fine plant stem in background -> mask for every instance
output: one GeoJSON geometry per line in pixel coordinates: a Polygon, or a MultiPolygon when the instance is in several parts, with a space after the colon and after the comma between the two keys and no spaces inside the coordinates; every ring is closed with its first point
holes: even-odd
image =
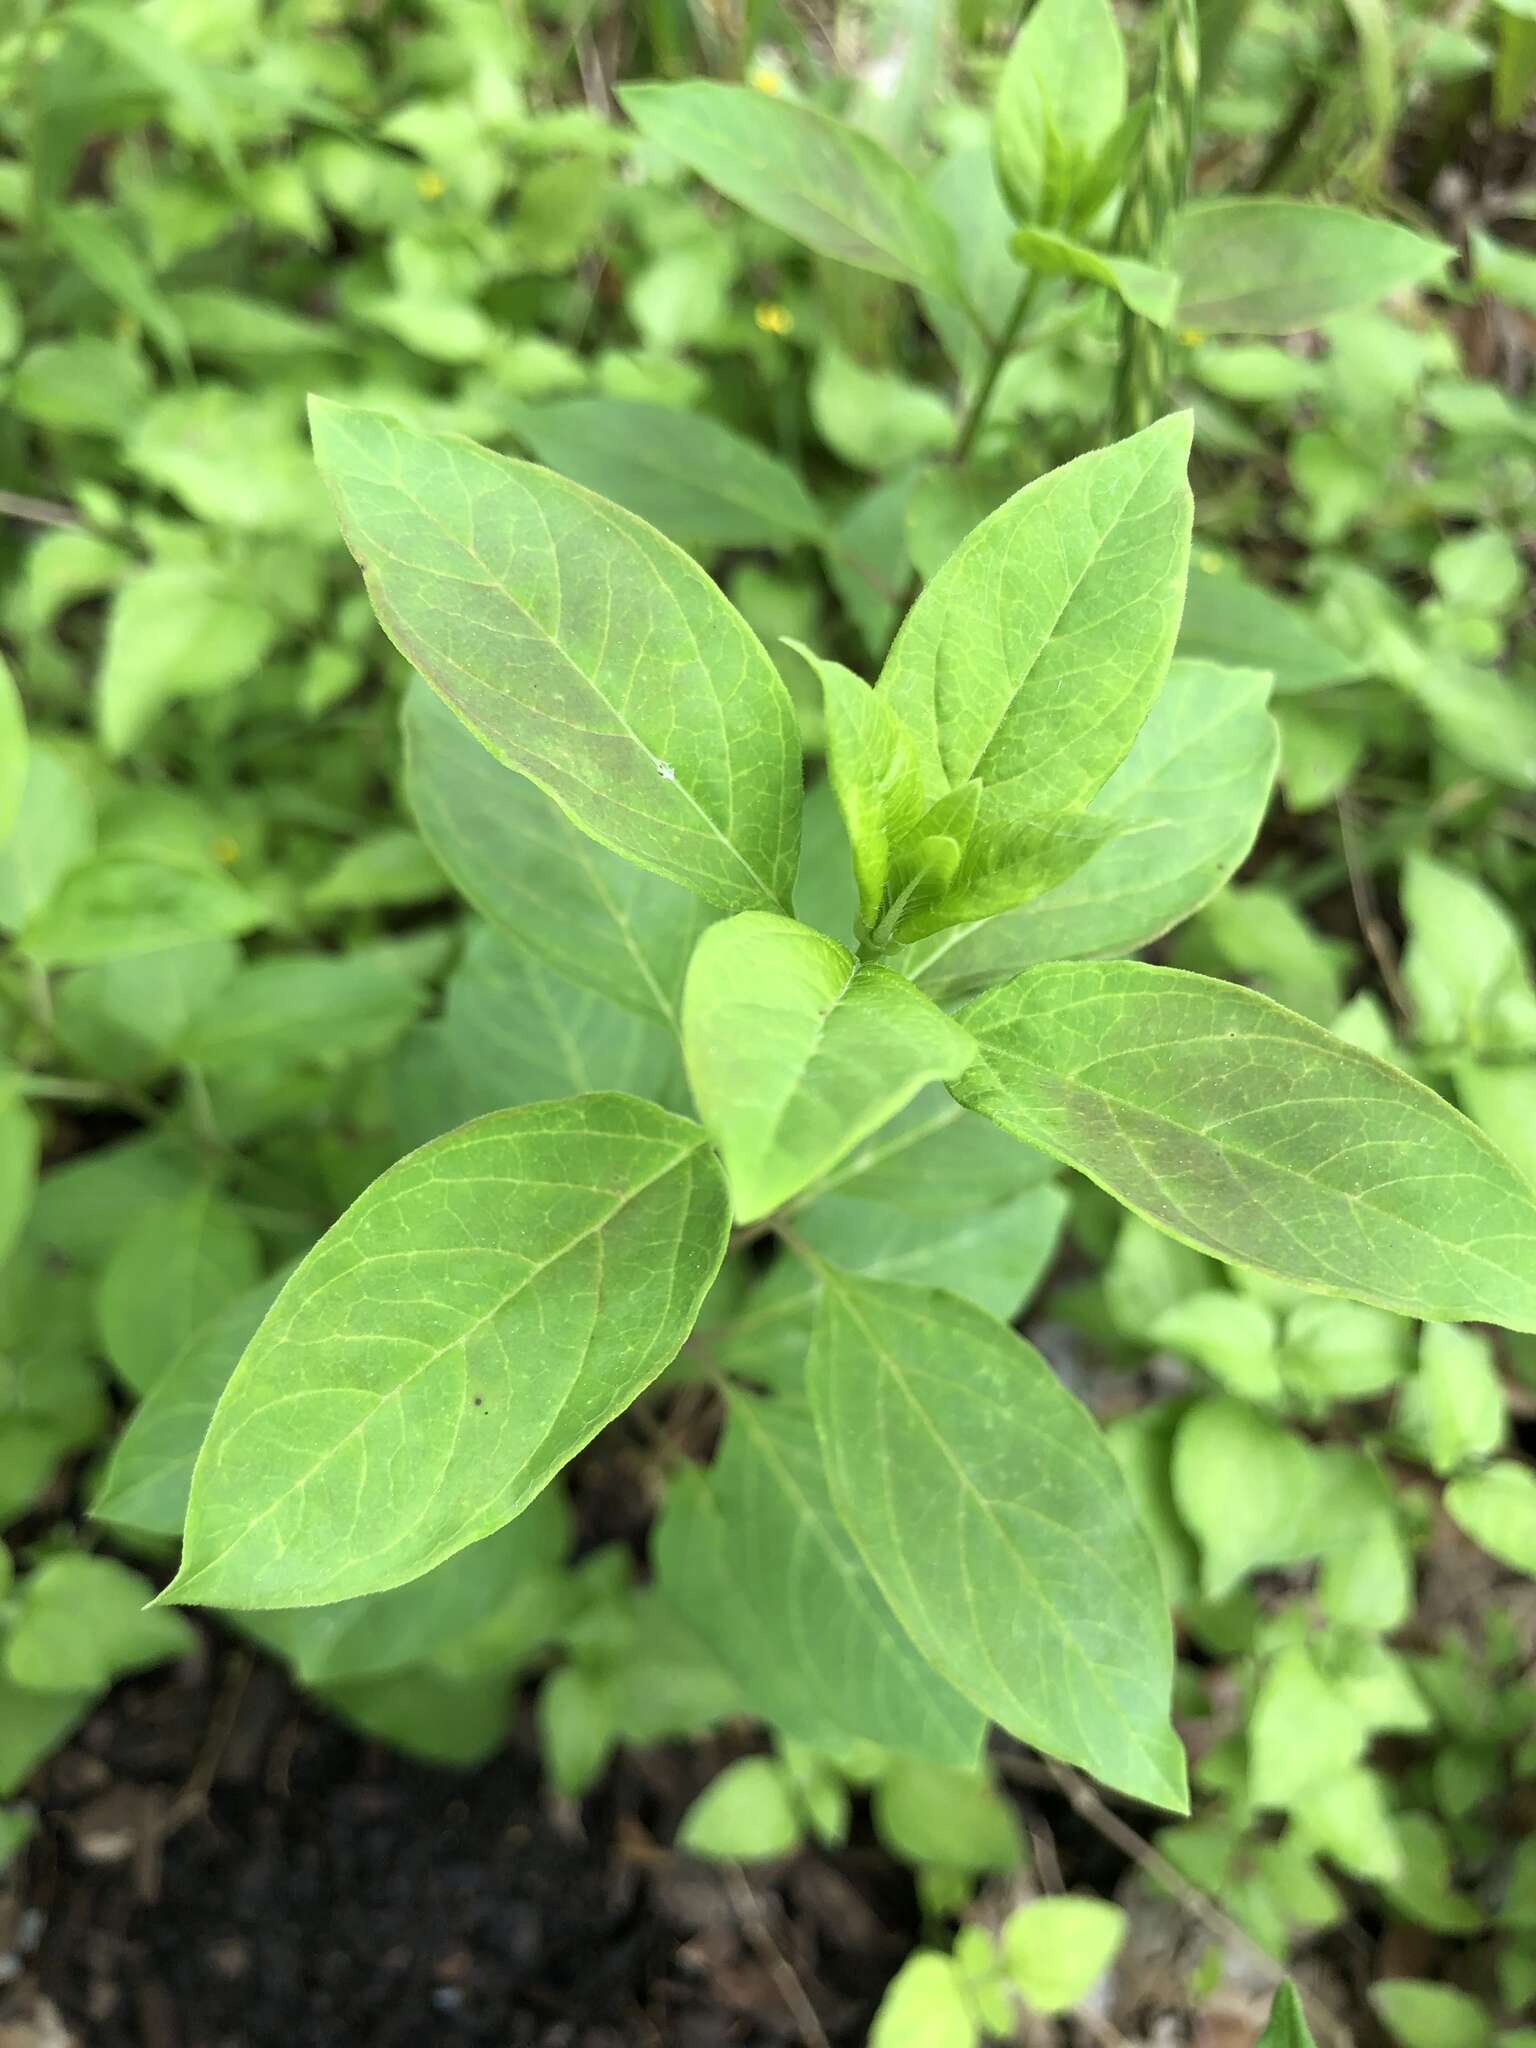
{"type": "Polygon", "coordinates": [[[967,409],[951,456],[955,464],[963,463],[968,456],[983,423],[987,407],[1033,302],[1038,284],[1038,275],[1031,273],[1022,282],[1002,330],[992,343],[990,354],[980,381],[967,409]]]}

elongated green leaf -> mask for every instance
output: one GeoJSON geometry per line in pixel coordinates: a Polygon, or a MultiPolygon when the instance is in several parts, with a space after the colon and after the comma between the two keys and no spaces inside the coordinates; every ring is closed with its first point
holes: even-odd
{"type": "Polygon", "coordinates": [[[75,205],[53,214],[49,231],[61,248],[98,289],[143,326],[173,363],[186,364],[186,342],[180,324],[149,270],[118,223],[118,217],[102,205],[75,205]]]}
{"type": "Polygon", "coordinates": [[[136,1393],[144,1394],[171,1365],[187,1340],[226,1305],[255,1284],[261,1267],[259,1240],[238,1210],[214,1189],[202,1185],[181,1196],[147,1206],[126,1221],[128,1226],[102,1272],[97,1299],[97,1318],[103,1348],[118,1373],[136,1393]]]}
{"type": "Polygon", "coordinates": [[[643,522],[546,470],[507,460],[464,440],[418,433],[379,415],[316,400],[311,410],[316,454],[381,621],[400,649],[491,750],[551,794],[570,820],[600,842],[728,910],[787,906],[797,861],[800,795],[797,733],[790,698],[760,643],[696,564],[643,522]]]}
{"type": "Polygon", "coordinates": [[[1180,656],[1232,666],[1259,665],[1273,673],[1275,693],[1305,692],[1353,679],[1362,673],[1361,663],[1325,639],[1298,605],[1253,582],[1217,558],[1197,559],[1191,562],[1185,607],[1179,631],[1178,650],[1180,656]]]}
{"type": "Polygon", "coordinates": [[[958,1073],[970,1054],[966,1036],[905,979],[878,965],[861,966],[835,941],[792,920],[749,913],[710,927],[699,941],[685,986],[682,1029],[685,1059],[696,1102],[726,1161],[737,1215],[743,1222],[765,1215],[821,1174],[907,1103],[926,1082],[958,1073]]]}
{"type": "Polygon", "coordinates": [[[1306,1286],[1434,1320],[1491,1320],[1515,1329],[1536,1330],[1536,1194],[1484,1136],[1431,1090],[1252,991],[1175,970],[1120,962],[1038,966],[970,1003],[959,1015],[978,1043],[980,1058],[954,1089],[958,1099],[1086,1173],[1147,1219],[1204,1250],[1306,1286]]]}
{"type": "Polygon", "coordinates": [[[927,585],[902,626],[879,681],[880,695],[913,734],[926,793],[935,804],[975,791],[959,833],[936,812],[917,829],[929,838],[947,830],[959,838],[952,890],[926,890],[922,916],[898,926],[898,937],[916,939],[948,922],[989,914],[1041,892],[1087,858],[1098,839],[1086,833],[1073,856],[1053,862],[1088,804],[1127,753],[1166,673],[1178,622],[1189,546],[1190,498],[1184,475],[1190,432],[1188,416],[1174,416],[1121,444],[1080,458],[1016,494],[972,532],[927,585]],[[1008,896],[1008,871],[1017,863],[1021,884],[1008,896]]]}
{"type": "Polygon", "coordinates": [[[1267,804],[1277,764],[1278,734],[1267,708],[1269,678],[1261,673],[1176,658],[1130,753],[1094,800],[1087,816],[1107,824],[1111,835],[1072,876],[1023,905],[975,927],[956,927],[914,947],[902,962],[907,972],[939,1002],[965,996],[1038,962],[1127,953],[1144,946],[1199,909],[1231,876],[1251,848],[1267,804]]]}
{"type": "Polygon", "coordinates": [[[993,120],[993,148],[999,180],[1018,219],[1032,223],[1052,221],[1066,215],[1098,154],[1107,146],[1126,110],[1127,70],[1123,39],[1109,0],[1037,0],[1014,38],[999,83],[993,120]]]}
{"type": "Polygon", "coordinates": [[[895,1617],[833,1509],[812,1417],[801,1403],[733,1395],[725,1440],[707,1472],[692,1468],[671,1483],[652,1551],[662,1593],[737,1679],[748,1707],[799,1740],[834,1749],[860,1739],[958,1768],[975,1766],[983,1732],[983,1716],[926,1663],[895,1617]]]}
{"type": "Polygon", "coordinates": [[[29,747],[14,827],[8,839],[0,843],[0,927],[13,934],[28,924],[56,893],[64,879],[88,860],[96,841],[95,808],[90,787],[72,758],[43,743],[29,747]]]}
{"type": "Polygon", "coordinates": [[[689,892],[601,847],[570,823],[550,797],[499,762],[441,699],[419,680],[408,691],[403,712],[407,796],[424,836],[460,890],[481,914],[507,930],[560,975],[640,1015],[677,1023],[683,979],[695,941],[713,914],[689,892]]]}
{"type": "Polygon", "coordinates": [[[23,1101],[0,1095],[0,1266],[7,1260],[27,1219],[35,1193],[42,1137],[34,1114],[23,1101]]]}
{"type": "Polygon", "coordinates": [[[954,293],[954,244],[948,228],[911,172],[872,137],[816,111],[742,87],[695,80],[684,83],[630,85],[619,89],[620,104],[645,137],[671,151],[731,199],[826,256],[946,295],[954,293]]]}
{"type": "Polygon", "coordinates": [[[698,1126],[628,1096],[596,1095],[499,1112],[422,1148],[374,1183],[299,1266],[241,1361],[217,1409],[194,1474],[183,1562],[172,1596],[240,1607],[304,1606],[399,1585],[512,1519],[584,1443],[643,1388],[679,1349],[723,1255],[729,1220],[724,1182],[698,1126]]]}
{"type": "Polygon", "coordinates": [[[1441,275],[1453,253],[1448,247],[1397,225],[1337,207],[1269,198],[1236,198],[1201,202],[1178,214],[1173,225],[1168,261],[1181,278],[1177,321],[1182,328],[1231,333],[1281,333],[1312,325],[1337,313],[1372,304],[1388,294],[1441,275]]]}
{"type": "Polygon", "coordinates": [[[935,1668],[1010,1732],[1134,1795],[1181,1809],[1186,1805],[1182,1753],[1168,1720],[1173,1651],[1157,1567],[1114,1458],[1092,1421],[1030,1345],[971,1305],[940,1291],[858,1280],[827,1267],[807,1375],[834,1503],[899,1619],[935,1668]]]}
{"type": "Polygon", "coordinates": [[[517,418],[516,434],[542,462],[651,523],[682,547],[705,550],[733,547],[785,547],[824,536],[823,516],[794,470],[755,442],[709,416],[636,401],[597,397],[572,399],[531,409],[517,418]]]}
{"type": "Polygon", "coordinates": [[[912,737],[883,700],[844,665],[822,659],[798,642],[793,642],[821,681],[825,708],[828,774],[846,830],[858,886],[860,915],[866,927],[873,930],[883,907],[893,848],[908,839],[926,809],[912,737]]]}
{"type": "Polygon", "coordinates": [[[1307,2023],[1303,2008],[1292,1983],[1287,1979],[1277,1988],[1266,2027],[1255,2048],[1317,2048],[1307,2023]]]}
{"type": "Polygon", "coordinates": [[[1173,317],[1180,283],[1174,273],[1133,258],[1102,252],[1049,229],[1025,226],[1012,236],[1012,251],[1025,266],[1042,276],[1069,276],[1093,282],[1109,290],[1130,309],[1159,326],[1167,326],[1173,317]]]}
{"type": "Polygon", "coordinates": [[[131,851],[104,851],[71,872],[21,932],[20,946],[35,961],[48,967],[79,966],[200,940],[241,934],[269,921],[270,907],[210,859],[196,862],[146,857],[131,851]]]}

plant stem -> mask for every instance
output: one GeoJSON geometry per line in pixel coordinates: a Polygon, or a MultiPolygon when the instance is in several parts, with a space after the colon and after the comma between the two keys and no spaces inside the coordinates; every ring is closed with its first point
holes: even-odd
{"type": "Polygon", "coordinates": [[[969,454],[982,424],[986,409],[1019,332],[1026,318],[1037,287],[1038,275],[1030,272],[1023,281],[1001,330],[992,342],[985,370],[963,420],[951,457],[956,464],[963,462],[969,454]]]}

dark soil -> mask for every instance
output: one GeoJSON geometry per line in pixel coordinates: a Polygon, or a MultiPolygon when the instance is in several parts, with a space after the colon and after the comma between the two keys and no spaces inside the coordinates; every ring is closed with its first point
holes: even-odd
{"type": "MultiPolygon", "coordinates": [[[[85,2048],[534,2048],[703,2048],[813,2041],[807,2005],[829,2044],[861,2043],[884,1985],[918,1935],[911,1880],[872,1845],[837,1856],[800,1857],[763,1875],[693,1863],[662,1847],[686,1804],[725,1758],[718,1744],[662,1749],[620,1763],[579,1811],[550,1802],[526,1731],[477,1773],[425,1768],[346,1731],[295,1694],[277,1670],[219,1645],[201,1670],[184,1667],[121,1687],[33,1787],[42,1822],[8,1913],[0,1897],[0,1946],[28,1951],[28,1973],[85,2048]]],[[[46,2029],[11,2034],[0,2037],[53,2043],[46,2029]]]]}

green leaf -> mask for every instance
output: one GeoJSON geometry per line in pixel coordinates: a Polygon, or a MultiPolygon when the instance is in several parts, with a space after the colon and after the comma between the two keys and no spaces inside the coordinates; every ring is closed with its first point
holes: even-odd
{"type": "Polygon", "coordinates": [[[858,886],[860,915],[867,930],[876,926],[885,897],[893,847],[909,838],[926,808],[912,737],[879,695],[842,664],[824,660],[797,641],[791,642],[820,679],[824,696],[828,774],[846,830],[858,886]]]}
{"type": "Polygon", "coordinates": [[[1441,276],[1453,253],[1447,246],[1391,223],[1338,207],[1270,198],[1233,198],[1199,202],[1175,216],[1167,259],[1182,283],[1176,318],[1181,328],[1218,332],[1281,333],[1312,326],[1334,314],[1373,304],[1395,292],[1441,276]]]}
{"type": "Polygon", "coordinates": [[[1031,1346],[970,1304],[935,1290],[864,1281],[826,1268],[807,1377],[834,1503],[898,1617],[934,1666],[1012,1734],[1083,1767],[1119,1789],[1164,1805],[1184,1807],[1182,1754],[1168,1722],[1171,1648],[1156,1562],[1110,1450],[1086,1414],[1031,1346]]]}
{"type": "Polygon", "coordinates": [[[110,1558],[62,1552],[45,1559],[22,1581],[15,1598],[15,1616],[4,1650],[5,1671],[13,1683],[41,1692],[72,1694],[102,1690],[126,1674],[187,1654],[196,1644],[194,1633],[183,1617],[149,1606],[155,1591],[148,1581],[110,1558]]]}
{"type": "Polygon", "coordinates": [[[685,973],[696,939],[713,915],[688,892],[596,844],[533,784],[503,766],[427,686],[416,680],[407,694],[403,715],[407,796],[424,836],[462,893],[482,914],[512,933],[558,974],[644,1017],[656,1016],[675,1027],[685,973]]]}
{"type": "Polygon", "coordinates": [[[0,1797],[8,1797],[21,1787],[39,1763],[65,1743],[73,1730],[84,1720],[94,1702],[95,1692],[38,1691],[18,1685],[8,1675],[0,1658],[0,1797]]]}
{"type": "Polygon", "coordinates": [[[30,1211],[36,1188],[42,1137],[36,1118],[22,1100],[0,1098],[0,1267],[10,1255],[30,1211]]]}
{"type": "Polygon", "coordinates": [[[370,1737],[441,1766],[465,1770],[482,1764],[506,1743],[511,1719],[511,1687],[505,1674],[457,1676],[427,1665],[330,1687],[324,1696],[327,1705],[370,1737]]]}
{"type": "Polygon", "coordinates": [[[63,19],[71,29],[84,32],[156,87],[168,102],[182,111],[191,127],[208,146],[230,183],[239,189],[243,184],[243,172],[238,151],[218,98],[203,67],[185,54],[179,43],[161,29],[152,17],[136,10],[124,11],[89,0],[77,0],[64,11],[63,19]]]}
{"type": "Polygon", "coordinates": [[[96,1312],[103,1348],[120,1376],[140,1395],[148,1391],[193,1334],[238,1295],[255,1285],[260,1268],[260,1243],[237,1209],[211,1188],[203,1187],[148,1208],[132,1219],[100,1276],[96,1312]]]}
{"type": "Polygon", "coordinates": [[[90,1508],[92,1518],[143,1535],[175,1538],[184,1526],[194,1463],[218,1400],[234,1369],[288,1276],[284,1269],[233,1300],[195,1328],[163,1370],[156,1373],[114,1445],[90,1508]]]}
{"type": "Polygon", "coordinates": [[[1481,1133],[1430,1090],[1253,992],[1176,970],[1121,962],[1037,966],[969,1004],[959,1015],[981,1050],[978,1062],[953,1088],[958,1100],[1084,1172],[1134,1211],[1200,1249],[1310,1288],[1437,1320],[1491,1320],[1515,1329],[1536,1330],[1536,1196],[1481,1133]]]}
{"type": "Polygon", "coordinates": [[[1512,1569],[1536,1578],[1536,1474],[1529,1466],[1510,1460],[1499,1460],[1479,1471],[1453,1480],[1446,1490],[1443,1503],[1453,1522],[1478,1545],[1512,1569]]]}
{"type": "Polygon", "coordinates": [[[919,1949],[909,1956],[888,1987],[877,2012],[869,2039],[869,2048],[977,2048],[982,2037],[967,2000],[963,1975],[950,1957],[933,1950],[919,1949]]]}
{"type": "Polygon", "coordinates": [[[894,1855],[914,1864],[936,1866],[974,1876],[1015,1871],[1027,1854],[1015,1808],[986,1772],[976,1769],[958,1770],[902,1757],[882,1772],[874,1791],[873,1818],[880,1841],[894,1855]]]}
{"type": "Polygon", "coordinates": [[[24,709],[9,666],[0,657],[0,846],[10,838],[17,825],[28,772],[28,735],[24,709]]]}
{"type": "Polygon", "coordinates": [[[703,413],[680,412],[672,407],[604,397],[582,397],[531,408],[516,418],[515,432],[541,462],[644,519],[682,547],[699,550],[745,547],[784,548],[823,537],[824,517],[793,469],[750,439],[703,413]]]}
{"type": "Polygon", "coordinates": [[[1445,1324],[1426,1323],[1420,1334],[1417,1374],[1401,1389],[1393,1416],[1397,1428],[1439,1477],[1446,1477],[1463,1464],[1491,1456],[1503,1446],[1507,1427],[1505,1399],[1490,1343],[1482,1334],[1445,1324]]]}
{"type": "Polygon", "coordinates": [[[794,1738],[831,1751],[860,1740],[955,1767],[975,1766],[985,1725],[979,1712],[925,1663],[893,1614],[833,1509],[812,1419],[801,1404],[732,1392],[725,1440],[707,1472],[688,1467],[672,1481],[653,1541],[653,1559],[662,1593],[738,1682],[749,1709],[794,1738]]]}
{"type": "Polygon", "coordinates": [[[1355,679],[1363,665],[1324,638],[1299,605],[1250,580],[1218,557],[1200,554],[1191,562],[1184,610],[1179,630],[1178,651],[1182,657],[1240,668],[1258,658],[1273,675],[1276,694],[1308,692],[1355,679]]]}
{"type": "Polygon", "coordinates": [[[1280,1651],[1267,1668],[1253,1700],[1248,1727],[1249,1793],[1256,1807],[1288,1810],[1294,1805],[1305,1808],[1308,1795],[1320,1781],[1332,1779],[1359,1762],[1371,1732],[1361,1712],[1319,1668],[1308,1647],[1296,1644],[1280,1651]]]}
{"type": "Polygon", "coordinates": [[[64,879],[90,857],[96,838],[95,808],[90,788],[72,757],[45,743],[30,747],[16,816],[10,837],[0,844],[0,927],[13,934],[25,927],[56,893],[64,879]]]}
{"type": "Polygon", "coordinates": [[[1300,1999],[1291,1981],[1286,1979],[1277,1988],[1266,2027],[1254,2048],[1316,2048],[1316,2044],[1308,2026],[1300,1999]]]}
{"type": "Polygon", "coordinates": [[[827,346],[819,352],[807,395],[815,429],[830,449],[850,467],[882,474],[904,471],[912,462],[952,446],[956,423],[949,403],[929,387],[887,370],[868,367],[837,347],[827,346]]]}
{"type": "Polygon", "coordinates": [[[1173,1494],[1180,1515],[1201,1548],[1203,1588],[1208,1598],[1220,1600],[1256,1567],[1289,1563],[1317,1554],[1321,1547],[1317,1508],[1325,1477],[1313,1448],[1289,1429],[1241,1401],[1218,1397],[1197,1402],[1181,1419],[1175,1436],[1172,1469],[1173,1494]]]}
{"type": "Polygon", "coordinates": [[[911,1099],[926,1082],[958,1073],[970,1055],[966,1036],[906,980],[878,964],[862,966],[835,941],[789,919],[749,913],[709,927],[698,942],[685,986],[682,1028],[685,1059],[696,1102],[725,1159],[738,1220],[750,1221],[767,1214],[835,1164],[911,1099]]]}
{"type": "Polygon", "coordinates": [[[124,310],[151,335],[173,365],[186,366],[186,343],[180,324],[143,261],[126,236],[115,215],[101,204],[77,204],[54,213],[48,223],[49,233],[60,248],[104,295],[124,310]]]}
{"type": "Polygon", "coordinates": [[[512,1519],[576,1451],[650,1382],[681,1346],[722,1258],[730,1220],[724,1181],[697,1125],[629,1097],[599,1095],[499,1112],[420,1149],[375,1181],[299,1266],[245,1354],[217,1409],[194,1474],[184,1559],[173,1596],[245,1608],[314,1604],[399,1585],[512,1519]]]}
{"type": "Polygon", "coordinates": [[[1106,1900],[1084,1896],[1065,1895],[1034,1899],[1012,1911],[1002,1925],[999,1942],[1005,1968],[1026,2004],[1036,2012],[1052,2015],[1068,2011],[1085,1999],[1109,1968],[1126,1937],[1126,1913],[1106,1900]]]}
{"type": "Polygon", "coordinates": [[[1275,1401],[1284,1391],[1276,1361],[1275,1317],[1264,1306],[1228,1289],[1212,1289],[1192,1294],[1166,1308],[1155,1320],[1150,1331],[1156,1342],[1193,1359],[1232,1393],[1256,1402],[1275,1401]]]}
{"type": "Polygon", "coordinates": [[[214,1073],[238,1073],[291,1064],[338,1068],[349,1059],[385,1049],[401,1035],[421,1008],[426,992],[399,952],[386,942],[360,946],[346,954],[272,952],[246,963],[197,1010],[179,1044],[181,1056],[214,1073]]]}
{"type": "Polygon", "coordinates": [[[872,137],[814,110],[744,87],[694,80],[685,83],[628,85],[618,89],[619,104],[647,139],[669,150],[732,200],[825,256],[950,297],[955,292],[953,236],[911,172],[872,137]]]}
{"type": "Polygon", "coordinates": [[[794,1852],[803,1833],[783,1766],[768,1757],[753,1756],[728,1765],[692,1803],[681,1820],[676,1837],[676,1848],[701,1857],[751,1862],[771,1860],[794,1852]]]}
{"type": "Polygon", "coordinates": [[[25,925],[18,943],[35,962],[46,967],[81,966],[119,957],[250,931],[269,920],[268,905],[210,860],[197,861],[152,857],[129,850],[105,851],[68,873],[54,894],[25,925]]]}
{"type": "Polygon", "coordinates": [[[1376,1982],[1370,1989],[1370,1998],[1390,2036],[1402,2048],[1492,2048],[1494,2032],[1491,2018],[1485,2008],[1469,1994],[1453,1986],[1430,1981],[1391,1979],[1376,1982]]]}
{"type": "Polygon", "coordinates": [[[395,643],[492,752],[538,784],[584,832],[729,911],[787,905],[797,861],[800,801],[798,744],[789,696],[761,645],[696,563],[642,522],[547,471],[499,457],[467,441],[418,433],[380,415],[316,400],[311,410],[316,453],[378,614],[395,643]]]}
{"type": "Polygon", "coordinates": [[[132,1084],[151,1077],[168,1064],[185,1040],[196,1016],[232,981],[240,966],[240,948],[230,939],[218,938],[106,960],[73,972],[60,982],[55,999],[55,1029],[60,1042],[90,1071],[132,1084]]]}
{"type": "Polygon", "coordinates": [[[1122,35],[1108,0],[1037,0],[1013,41],[999,81],[993,117],[993,147],[998,179],[1017,218],[1030,223],[1055,221],[1070,213],[1095,161],[1111,141],[1127,109],[1127,65],[1122,35]]]}
{"type": "MultiPolygon", "coordinates": [[[[1184,475],[1190,436],[1189,416],[1180,414],[1123,443],[1079,458],[1018,492],[971,533],[925,588],[902,625],[877,685],[884,701],[913,735],[929,803],[977,789],[971,838],[989,867],[1007,877],[1009,837],[1025,824],[1046,832],[1072,826],[1126,756],[1166,674],[1178,622],[1189,546],[1190,498],[1184,475]]],[[[1030,877],[1027,857],[1013,902],[1037,893],[1061,874],[1030,877]]],[[[1102,835],[1086,836],[1077,865],[1102,835]]],[[[946,907],[942,889],[929,923],[946,907]]],[[[978,915],[1007,906],[991,900],[978,915]]]]}
{"type": "Polygon", "coordinates": [[[1095,283],[1111,291],[1128,309],[1162,328],[1172,321],[1180,284],[1175,273],[1130,257],[1101,252],[1047,228],[1022,227],[1012,237],[1011,248],[1022,264],[1041,276],[1067,276],[1095,283]]]}
{"type": "Polygon", "coordinates": [[[305,908],[324,918],[349,910],[407,907],[439,900],[448,894],[448,881],[443,868],[419,835],[405,827],[385,826],[346,848],[322,877],[305,892],[305,908]]]}
{"type": "Polygon", "coordinates": [[[1453,1048],[1476,1057],[1536,1051],[1536,993],[1520,927],[1495,896],[1471,876],[1420,854],[1412,854],[1404,865],[1401,898],[1409,938],[1402,964],[1404,982],[1413,1006],[1417,1040],[1426,1048],[1453,1048]]]}
{"type": "Polygon", "coordinates": [[[915,946],[902,963],[918,984],[942,1003],[967,995],[1039,962],[1127,953],[1144,946],[1199,909],[1230,877],[1250,850],[1265,812],[1275,772],[1278,733],[1266,709],[1270,679],[1260,673],[1176,658],[1128,756],[1095,797],[1086,816],[1107,826],[1109,837],[1074,873],[1030,901],[974,927],[955,927],[915,946]]]}
{"type": "Polygon", "coordinates": [[[945,1218],[956,1212],[1003,1202],[1053,1175],[1054,1165],[1042,1155],[1017,1146],[994,1127],[965,1112],[941,1085],[927,1088],[873,1138],[853,1152],[823,1182],[817,1193],[836,1193],[901,1210],[911,1215],[945,1218]]]}

